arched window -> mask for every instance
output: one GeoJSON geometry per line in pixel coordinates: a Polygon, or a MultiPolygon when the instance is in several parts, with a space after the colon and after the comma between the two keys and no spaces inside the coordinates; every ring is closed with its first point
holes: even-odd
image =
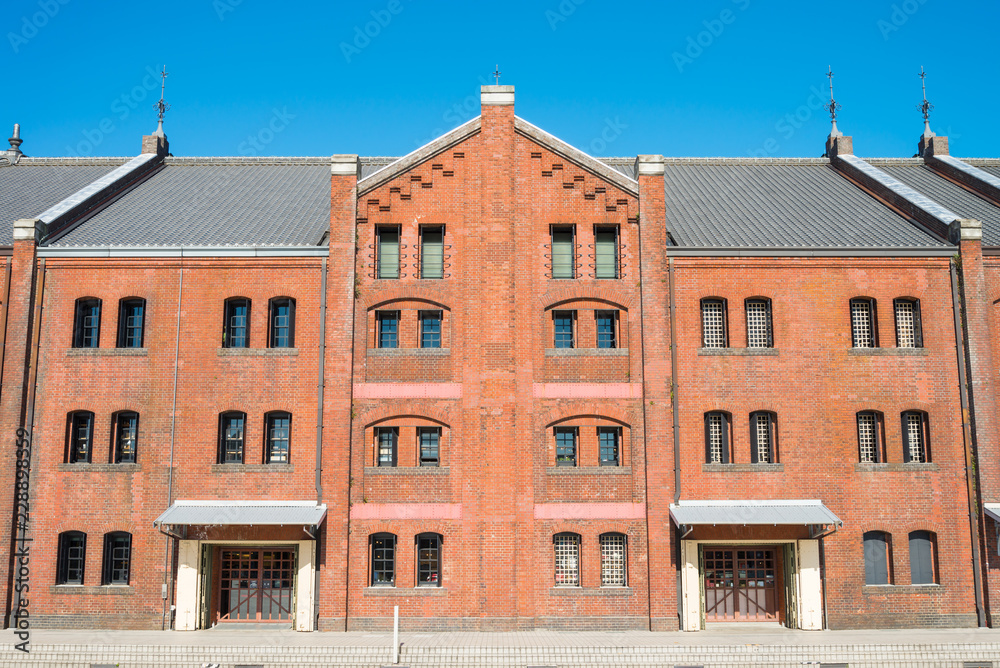
{"type": "Polygon", "coordinates": [[[618,586],[622,587],[627,586],[627,556],[626,552],[627,546],[627,537],[620,533],[605,533],[600,536],[601,560],[601,586],[607,587],[618,586]]]}
{"type": "Polygon", "coordinates": [[[771,300],[763,297],[756,297],[745,300],[747,339],[747,348],[773,348],[773,337],[771,300]]]}
{"type": "Polygon", "coordinates": [[[891,535],[880,531],[870,531],[863,534],[865,577],[865,585],[886,585],[892,583],[891,535]]]}
{"type": "Polygon", "coordinates": [[[288,297],[277,297],[270,300],[269,305],[269,348],[295,348],[295,300],[288,297]]]}
{"type": "Polygon", "coordinates": [[[925,463],[930,462],[929,427],[927,413],[919,410],[910,410],[902,413],[901,418],[902,423],[903,461],[909,463],[925,463]]]}
{"type": "Polygon", "coordinates": [[[423,533],[415,537],[417,552],[417,587],[441,587],[441,557],[442,535],[434,533],[423,533]]]}
{"type": "Polygon", "coordinates": [[[143,298],[126,298],[119,301],[119,315],[117,341],[117,348],[142,348],[144,344],[144,330],[146,303],[143,298]]]}
{"type": "Polygon", "coordinates": [[[250,318],[251,299],[235,297],[226,300],[224,307],[224,321],[223,348],[249,348],[250,318]]]}
{"type": "Polygon", "coordinates": [[[396,549],[396,536],[389,533],[379,533],[370,536],[370,551],[371,575],[370,584],[374,587],[395,587],[396,549]]]}
{"type": "Polygon", "coordinates": [[[58,543],[57,584],[82,585],[84,581],[84,576],[86,548],[86,534],[77,530],[60,533],[58,543]]]}
{"type": "Polygon", "coordinates": [[[868,297],[858,297],[850,300],[851,325],[852,329],[852,347],[857,348],[873,348],[878,347],[878,341],[876,300],[868,297]]]}
{"type": "Polygon", "coordinates": [[[130,580],[131,552],[131,534],[126,532],[111,532],[104,535],[103,573],[102,580],[102,585],[128,585],[130,580]]]}
{"type": "Polygon", "coordinates": [[[936,535],[932,532],[920,530],[909,533],[909,547],[911,574],[911,584],[917,585],[930,584],[936,584],[938,580],[937,574],[936,535]]]}
{"type": "Polygon", "coordinates": [[[923,348],[923,342],[919,300],[914,298],[896,298],[894,302],[894,307],[896,330],[896,344],[898,348],[923,348]]]}
{"type": "Polygon", "coordinates": [[[131,411],[120,411],[112,416],[113,463],[136,463],[137,457],[138,421],[139,417],[138,413],[131,411]]]}
{"type": "Polygon", "coordinates": [[[244,463],[244,455],[246,414],[241,412],[226,412],[219,415],[219,444],[218,463],[223,464],[233,463],[240,464],[244,463]]]}
{"type": "Polygon", "coordinates": [[[73,348],[99,348],[99,339],[101,312],[101,299],[85,297],[76,300],[73,338],[73,348]]]}
{"type": "Polygon", "coordinates": [[[580,535],[572,533],[559,533],[553,537],[555,561],[555,586],[580,586],[580,535]]]}
{"type": "Polygon", "coordinates": [[[93,437],[94,413],[87,411],[76,411],[68,414],[67,421],[67,436],[66,459],[67,463],[90,463],[92,459],[93,447],[93,437]]]}
{"type": "Polygon", "coordinates": [[[702,335],[702,344],[704,348],[728,348],[727,305],[724,299],[712,297],[701,299],[702,335]]]}
{"type": "Polygon", "coordinates": [[[751,462],[757,464],[769,464],[778,463],[777,437],[776,430],[776,414],[768,411],[759,411],[750,414],[751,462]]]}
{"type": "Polygon", "coordinates": [[[884,446],[884,434],[882,414],[876,411],[860,411],[856,415],[859,455],[859,461],[863,463],[880,463],[885,461],[884,446]]]}
{"type": "Polygon", "coordinates": [[[709,464],[727,464],[732,462],[731,449],[731,418],[730,414],[720,411],[705,412],[705,461],[709,464]]]}
{"type": "Polygon", "coordinates": [[[265,414],[265,438],[264,451],[266,464],[289,464],[291,413],[276,411],[265,414]]]}

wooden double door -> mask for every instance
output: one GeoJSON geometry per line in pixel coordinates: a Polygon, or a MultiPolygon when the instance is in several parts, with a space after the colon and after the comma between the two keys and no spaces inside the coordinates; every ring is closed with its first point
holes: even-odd
{"type": "Polygon", "coordinates": [[[296,554],[294,549],[266,548],[228,549],[222,548],[219,557],[218,622],[264,622],[289,623],[293,620],[294,584],[296,554]]]}
{"type": "Polygon", "coordinates": [[[702,553],[705,622],[729,622],[738,621],[759,622],[779,620],[779,614],[782,584],[781,552],[773,547],[731,546],[705,546],[702,553]]]}

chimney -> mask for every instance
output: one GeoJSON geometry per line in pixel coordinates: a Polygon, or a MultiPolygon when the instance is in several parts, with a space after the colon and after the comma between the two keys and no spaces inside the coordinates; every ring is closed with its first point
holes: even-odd
{"type": "Polygon", "coordinates": [[[158,133],[153,133],[155,134],[143,136],[142,141],[142,147],[141,154],[147,154],[152,153],[157,155],[163,157],[169,154],[169,143],[166,136],[158,133]]]}
{"type": "Polygon", "coordinates": [[[853,138],[850,136],[846,136],[838,133],[837,135],[832,134],[827,138],[826,145],[826,150],[825,157],[827,157],[832,161],[839,155],[853,155],[853,138]]]}
{"type": "Polygon", "coordinates": [[[483,85],[481,89],[481,108],[483,131],[487,132],[495,126],[508,123],[513,127],[514,107],[514,85],[483,85]]]}
{"type": "Polygon", "coordinates": [[[920,138],[918,145],[918,157],[928,158],[943,155],[949,155],[948,137],[944,136],[936,136],[932,134],[929,135],[925,132],[920,138]]]}

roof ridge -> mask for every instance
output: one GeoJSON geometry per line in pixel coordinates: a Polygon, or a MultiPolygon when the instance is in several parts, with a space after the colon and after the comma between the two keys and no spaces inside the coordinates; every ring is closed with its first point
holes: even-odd
{"type": "Polygon", "coordinates": [[[304,164],[329,165],[331,160],[330,156],[292,156],[288,157],[276,156],[188,156],[184,157],[174,156],[168,156],[163,159],[165,165],[288,165],[300,165],[304,164]]]}
{"type": "Polygon", "coordinates": [[[664,157],[664,163],[668,165],[672,164],[695,165],[751,165],[755,166],[768,165],[829,165],[829,159],[822,157],[817,158],[791,157],[723,157],[664,157]]]}
{"type": "Polygon", "coordinates": [[[21,157],[18,161],[17,165],[12,165],[8,163],[0,166],[6,167],[17,166],[87,166],[118,165],[123,164],[134,158],[134,156],[113,156],[91,157],[78,157],[64,156],[62,157],[21,157]]]}

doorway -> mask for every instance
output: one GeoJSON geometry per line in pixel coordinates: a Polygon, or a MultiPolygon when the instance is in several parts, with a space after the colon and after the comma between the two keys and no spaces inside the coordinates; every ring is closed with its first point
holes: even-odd
{"type": "Polygon", "coordinates": [[[275,549],[265,548],[227,549],[220,549],[219,565],[218,606],[218,622],[269,622],[290,624],[293,618],[296,553],[294,549],[275,549]]]}
{"type": "Polygon", "coordinates": [[[780,564],[774,547],[719,547],[707,546],[702,549],[705,622],[762,622],[779,620],[780,564]]]}

